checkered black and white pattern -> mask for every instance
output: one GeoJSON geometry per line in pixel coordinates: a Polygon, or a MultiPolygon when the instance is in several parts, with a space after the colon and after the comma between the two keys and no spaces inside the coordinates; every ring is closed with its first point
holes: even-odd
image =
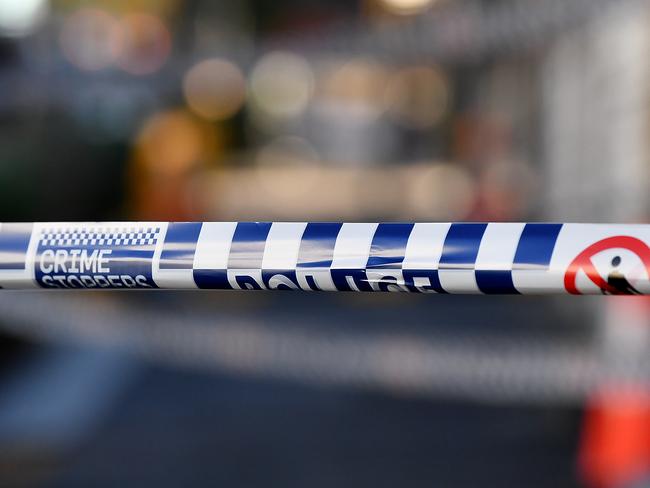
{"type": "Polygon", "coordinates": [[[160,228],[154,227],[104,227],[98,226],[85,228],[81,227],[75,227],[51,228],[43,229],[39,237],[39,242],[41,246],[57,247],[62,246],[109,246],[113,245],[118,246],[149,246],[155,244],[160,233],[160,228]]]}

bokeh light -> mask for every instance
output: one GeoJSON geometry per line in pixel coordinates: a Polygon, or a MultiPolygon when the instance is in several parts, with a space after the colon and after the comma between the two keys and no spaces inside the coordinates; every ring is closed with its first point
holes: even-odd
{"type": "Polygon", "coordinates": [[[272,52],[261,58],[252,71],[250,85],[252,100],[256,109],[273,118],[282,119],[297,117],[305,110],[313,92],[314,84],[314,75],[307,61],[302,57],[286,52],[272,52]]]}
{"type": "Polygon", "coordinates": [[[335,101],[363,105],[374,108],[378,111],[381,110],[383,92],[386,87],[387,71],[381,64],[370,59],[358,58],[333,67],[326,76],[322,84],[322,95],[331,101],[335,101]]]}
{"type": "Polygon", "coordinates": [[[115,61],[119,47],[120,41],[119,24],[115,17],[103,10],[96,8],[83,8],[76,11],[66,18],[63,24],[59,40],[61,48],[66,58],[76,67],[85,71],[94,71],[107,68],[115,61]]]}
{"type": "Polygon", "coordinates": [[[200,62],[192,67],[185,76],[183,83],[183,89],[186,101],[191,110],[201,117],[211,120],[222,120],[232,116],[241,108],[245,97],[245,79],[237,66],[227,60],[215,58],[200,62]]]}
{"type": "Polygon", "coordinates": [[[141,165],[151,172],[172,175],[182,174],[198,164],[204,157],[209,144],[210,134],[207,128],[197,119],[189,113],[183,110],[172,110],[158,113],[154,115],[145,122],[136,140],[136,146],[137,158],[141,165]]]}
{"type": "Polygon", "coordinates": [[[49,11],[49,2],[46,0],[0,0],[0,34],[13,37],[19,37],[27,35],[33,32],[43,21],[46,17],[49,11]]]}
{"type": "Polygon", "coordinates": [[[119,38],[120,42],[118,55],[116,61],[118,66],[125,71],[134,75],[145,75],[153,73],[163,66],[169,55],[171,47],[171,35],[167,27],[160,18],[152,14],[135,12],[127,14],[119,21],[119,38]]]}
{"type": "Polygon", "coordinates": [[[435,3],[436,3],[436,0],[381,0],[382,6],[391,13],[402,15],[410,15],[419,13],[425,10],[435,3]]]}
{"type": "Polygon", "coordinates": [[[417,66],[402,69],[393,73],[388,84],[385,94],[386,107],[390,114],[399,122],[408,127],[416,129],[424,129],[438,124],[446,114],[450,101],[450,87],[447,78],[442,70],[433,67],[417,66]]]}
{"type": "Polygon", "coordinates": [[[200,179],[201,171],[210,163],[216,160],[221,149],[223,140],[221,129],[195,116],[185,109],[172,109],[156,113],[146,120],[136,138],[129,178],[131,185],[131,204],[134,214],[144,219],[161,218],[179,220],[193,220],[200,219],[201,211],[197,203],[200,199],[196,195],[197,188],[196,181],[200,179]]]}

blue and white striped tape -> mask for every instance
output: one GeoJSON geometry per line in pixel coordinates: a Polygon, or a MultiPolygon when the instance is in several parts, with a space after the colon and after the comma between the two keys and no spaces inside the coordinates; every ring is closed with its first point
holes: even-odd
{"type": "Polygon", "coordinates": [[[0,223],[0,288],[138,288],[279,289],[349,291],[399,291],[443,293],[510,294],[529,293],[624,294],[650,294],[650,225],[510,223],[361,223],[241,222],[173,223],[159,222],[108,222],[104,223],[0,223]]]}

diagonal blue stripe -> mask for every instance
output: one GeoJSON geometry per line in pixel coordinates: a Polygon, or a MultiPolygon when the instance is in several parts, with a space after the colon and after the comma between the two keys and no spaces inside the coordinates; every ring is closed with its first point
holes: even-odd
{"type": "Polygon", "coordinates": [[[233,236],[228,263],[228,269],[261,269],[266,239],[271,228],[272,223],[268,222],[241,222],[238,223],[233,236]]]}
{"type": "Polygon", "coordinates": [[[165,238],[161,254],[159,268],[162,269],[191,269],[193,264],[198,238],[202,225],[201,223],[186,222],[184,223],[170,223],[165,238]]]}
{"type": "Polygon", "coordinates": [[[539,269],[543,270],[548,268],[562,224],[529,223],[525,225],[516,252],[513,265],[513,269],[539,269]]]}
{"type": "Polygon", "coordinates": [[[302,237],[297,264],[297,268],[303,268],[330,267],[332,262],[334,249],[337,237],[342,226],[342,223],[308,223],[302,237]]]}
{"type": "Polygon", "coordinates": [[[452,224],[446,237],[439,265],[439,269],[473,269],[475,265],[479,249],[483,235],[487,227],[487,224],[477,223],[459,223],[452,224]]]}
{"type": "Polygon", "coordinates": [[[408,240],[414,226],[412,223],[385,223],[379,224],[373,238],[367,264],[367,268],[382,268],[397,269],[401,268],[408,240]]]}

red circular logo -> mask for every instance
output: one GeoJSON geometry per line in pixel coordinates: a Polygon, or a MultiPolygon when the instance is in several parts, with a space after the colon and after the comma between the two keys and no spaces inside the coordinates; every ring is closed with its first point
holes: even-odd
{"type": "Polygon", "coordinates": [[[650,277],[650,247],[641,240],[630,236],[615,236],[603,239],[589,246],[574,258],[567,268],[564,279],[564,285],[567,291],[572,294],[583,294],[578,290],[576,282],[578,274],[582,271],[592,283],[598,287],[605,294],[618,295],[641,294],[628,280],[626,276],[617,269],[621,262],[621,256],[614,256],[611,262],[611,269],[605,277],[598,271],[592,259],[596,255],[604,251],[612,249],[623,249],[631,252],[637,256],[644,266],[646,272],[650,277]]]}

